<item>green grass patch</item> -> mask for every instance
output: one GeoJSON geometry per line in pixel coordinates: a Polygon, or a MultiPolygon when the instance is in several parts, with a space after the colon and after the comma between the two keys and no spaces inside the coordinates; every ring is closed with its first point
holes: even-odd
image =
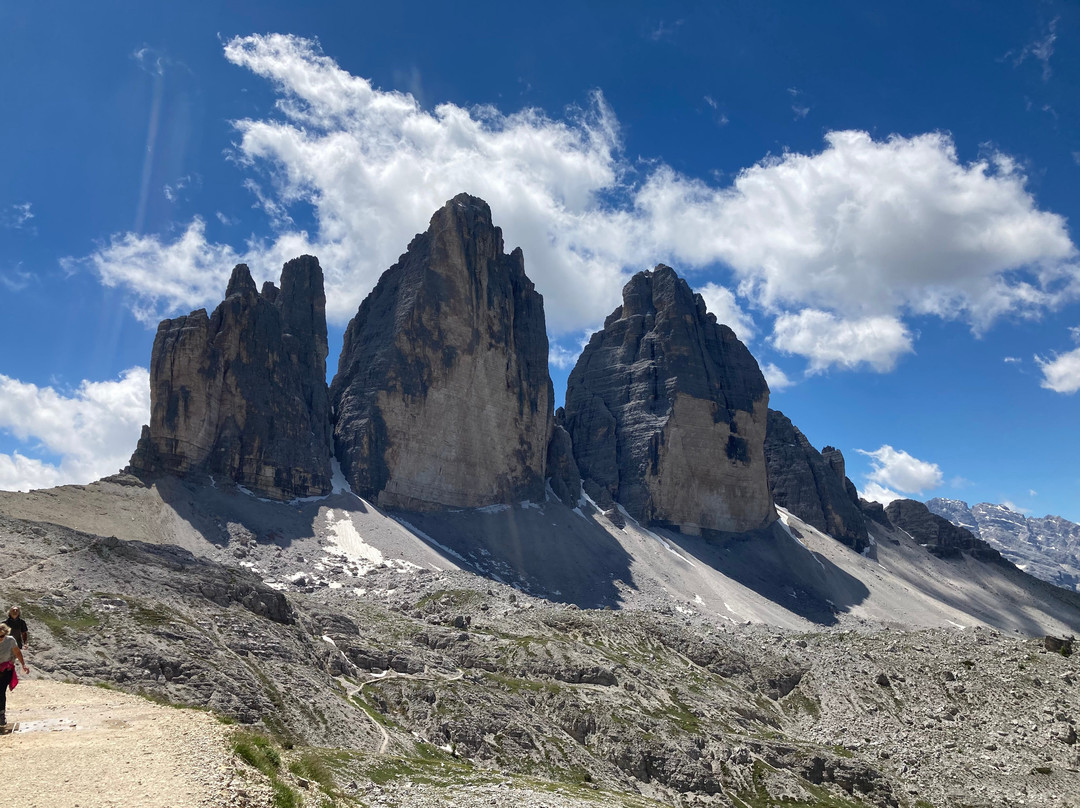
{"type": "Polygon", "coordinates": [[[96,616],[81,606],[77,607],[69,612],[59,612],[47,607],[36,604],[27,604],[22,610],[24,618],[31,624],[37,623],[45,626],[54,636],[64,639],[71,639],[73,634],[88,631],[100,627],[100,621],[96,616]]]}
{"type": "Polygon", "coordinates": [[[288,768],[293,775],[317,783],[327,792],[331,792],[334,787],[334,779],[331,771],[321,756],[313,751],[308,751],[301,754],[294,760],[289,763],[288,768]]]}
{"type": "Polygon", "coordinates": [[[273,802],[274,808],[299,808],[302,804],[300,796],[295,790],[285,783],[277,779],[273,779],[271,784],[273,791],[273,802]]]}
{"type": "Polygon", "coordinates": [[[797,688],[787,695],[781,703],[784,710],[794,715],[805,714],[815,719],[819,718],[821,714],[821,710],[820,703],[815,699],[807,695],[801,689],[797,688]]]}
{"type": "Polygon", "coordinates": [[[238,730],[231,739],[231,746],[234,754],[246,763],[272,779],[276,779],[282,764],[281,754],[272,740],[264,734],[247,730],[238,730]]]}
{"type": "Polygon", "coordinates": [[[468,606],[478,604],[484,599],[480,592],[469,589],[447,589],[438,590],[427,595],[418,600],[414,606],[415,609],[424,610],[433,606],[437,606],[455,609],[462,609],[468,606]]]}

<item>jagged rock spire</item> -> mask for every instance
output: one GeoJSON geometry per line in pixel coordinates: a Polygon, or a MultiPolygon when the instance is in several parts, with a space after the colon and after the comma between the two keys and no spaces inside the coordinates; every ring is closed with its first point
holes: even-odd
{"type": "Polygon", "coordinates": [[[638,520],[671,525],[692,533],[702,530],[743,531],[761,527],[777,519],[766,481],[763,447],[769,390],[756,361],[728,326],[718,324],[703,302],[671,268],[660,264],[654,270],[638,273],[623,288],[623,304],[607,318],[603,329],[593,335],[569,378],[565,420],[586,492],[604,508],[616,501],[638,520]]]}
{"type": "Polygon", "coordinates": [[[268,283],[260,295],[246,265],[235,266],[223,301],[209,317],[204,309],[160,323],[151,356],[151,417],[129,466],[135,472],[187,474],[196,472],[217,475],[271,498],[284,499],[329,493],[331,446],[326,371],[327,342],[322,270],[316,258],[304,255],[283,266],[280,290],[268,283]]]}
{"type": "Polygon", "coordinates": [[[334,435],[337,455],[353,490],[386,506],[416,509],[482,506],[544,496],[545,457],[552,428],[553,393],[547,365],[548,348],[542,298],[526,275],[521,249],[505,255],[501,229],[493,225],[488,204],[477,198],[461,193],[434,213],[427,231],[415,237],[397,263],[385,272],[348,327],[331,394],[335,416],[334,435]]]}

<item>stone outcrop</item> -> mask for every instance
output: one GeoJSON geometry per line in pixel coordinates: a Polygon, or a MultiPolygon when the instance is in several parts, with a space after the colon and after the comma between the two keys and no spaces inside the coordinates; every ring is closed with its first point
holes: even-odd
{"type": "Polygon", "coordinates": [[[303,256],[284,264],[280,289],[268,282],[259,293],[245,264],[235,266],[223,301],[209,316],[204,309],[159,324],[151,356],[151,416],[129,465],[133,472],[185,474],[204,473],[230,480],[259,494],[282,500],[329,493],[331,486],[331,454],[329,404],[326,377],[327,336],[322,271],[316,258],[303,256]]]}
{"type": "Polygon", "coordinates": [[[701,530],[744,531],[759,528],[777,519],[769,492],[763,453],[769,390],[756,361],[730,328],[717,322],[701,298],[669,267],[660,264],[653,270],[636,274],[623,289],[623,304],[608,317],[602,330],[593,335],[569,377],[565,419],[586,493],[607,510],[614,499],[639,521],[673,526],[692,534],[701,530]]]}
{"type": "Polygon", "coordinates": [[[781,412],[769,409],[764,451],[770,491],[776,505],[784,508],[816,528],[860,552],[868,546],[869,542],[865,519],[860,509],[854,487],[846,477],[843,454],[831,446],[820,453],[814,448],[800,430],[781,412]]]}
{"type": "Polygon", "coordinates": [[[985,542],[977,538],[967,529],[954,525],[948,520],[931,512],[924,503],[908,499],[900,499],[889,503],[884,509],[891,523],[906,532],[933,554],[943,558],[958,558],[963,551],[983,561],[1003,561],[1000,553],[985,542]]]}
{"type": "MultiPolygon", "coordinates": [[[[549,482],[553,492],[563,503],[572,508],[577,507],[581,492],[581,477],[573,455],[573,447],[570,435],[561,423],[555,423],[549,442],[547,460],[547,467],[549,482]]],[[[563,413],[561,407],[556,414],[558,419],[563,413]]]]}
{"type": "Polygon", "coordinates": [[[501,229],[494,226],[487,203],[462,193],[435,213],[426,232],[415,237],[397,263],[385,272],[348,326],[336,376],[331,386],[336,454],[354,491],[384,506],[417,509],[484,506],[544,497],[546,456],[553,423],[553,392],[547,366],[548,348],[542,298],[525,274],[521,249],[505,255],[501,229]]]}

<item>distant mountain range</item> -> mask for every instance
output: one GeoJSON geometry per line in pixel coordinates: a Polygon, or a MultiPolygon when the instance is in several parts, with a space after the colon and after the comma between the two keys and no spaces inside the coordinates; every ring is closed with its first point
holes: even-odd
{"type": "Polygon", "coordinates": [[[1080,591],[1080,526],[1061,517],[1048,515],[1040,518],[1029,518],[1001,504],[981,503],[971,506],[962,501],[943,498],[935,498],[925,502],[929,510],[968,530],[994,547],[1023,570],[1037,577],[1065,588],[1080,591]]]}

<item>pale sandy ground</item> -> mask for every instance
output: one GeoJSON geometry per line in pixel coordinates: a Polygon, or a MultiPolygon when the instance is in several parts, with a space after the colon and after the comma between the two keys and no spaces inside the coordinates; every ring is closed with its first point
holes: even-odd
{"type": "Polygon", "coordinates": [[[0,766],[9,775],[12,788],[9,803],[32,808],[202,808],[247,804],[260,788],[244,783],[226,743],[228,728],[206,713],[157,705],[136,696],[99,688],[34,679],[33,670],[8,697],[8,721],[19,725],[13,733],[0,735],[0,766]]]}

